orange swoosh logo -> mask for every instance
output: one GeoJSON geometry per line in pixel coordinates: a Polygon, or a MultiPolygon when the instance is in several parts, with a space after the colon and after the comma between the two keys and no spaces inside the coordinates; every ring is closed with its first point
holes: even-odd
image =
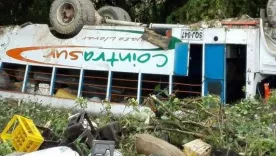
{"type": "Polygon", "coordinates": [[[42,62],[29,59],[25,58],[21,55],[22,53],[28,51],[39,50],[51,48],[82,48],[86,46],[42,46],[44,47],[38,46],[40,47],[30,47],[16,48],[8,50],[6,53],[8,56],[17,60],[31,63],[47,65],[54,65],[70,67],[74,67],[75,66],[70,66],[62,65],[47,63],[42,62]]]}

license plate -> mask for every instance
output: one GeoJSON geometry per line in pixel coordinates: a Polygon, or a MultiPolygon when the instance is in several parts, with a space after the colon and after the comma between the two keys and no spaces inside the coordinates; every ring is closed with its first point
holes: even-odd
{"type": "Polygon", "coordinates": [[[181,32],[181,36],[182,40],[202,40],[203,38],[203,31],[194,31],[186,30],[182,30],[181,32]]]}

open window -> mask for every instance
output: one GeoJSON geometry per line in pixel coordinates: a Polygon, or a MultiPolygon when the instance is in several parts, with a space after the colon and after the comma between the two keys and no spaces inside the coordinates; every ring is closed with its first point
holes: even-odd
{"type": "Polygon", "coordinates": [[[246,52],[247,50],[246,45],[227,45],[226,48],[226,98],[226,102],[229,103],[233,103],[244,98],[245,98],[245,92],[243,89],[246,85],[246,62],[247,64],[246,57],[246,52]]]}
{"type": "Polygon", "coordinates": [[[159,99],[164,100],[169,98],[164,93],[164,91],[166,91],[168,92],[169,86],[169,77],[168,75],[164,75],[148,74],[143,74],[142,78],[141,97],[141,104],[147,97],[148,99],[149,94],[155,94],[159,99]]]}
{"type": "Polygon", "coordinates": [[[60,98],[72,99],[74,100],[77,98],[79,85],[80,71],[79,69],[71,69],[61,68],[57,68],[56,71],[55,80],[54,78],[53,92],[54,96],[60,98]]]}
{"type": "Polygon", "coordinates": [[[88,70],[84,70],[84,74],[83,79],[81,95],[79,95],[89,99],[89,101],[96,102],[100,102],[103,100],[105,100],[106,96],[108,80],[108,72],[106,71],[100,71],[88,70]]]}
{"type": "MultiPolygon", "coordinates": [[[[179,98],[196,97],[201,96],[202,84],[202,60],[203,48],[202,44],[190,44],[190,52],[185,53],[186,56],[190,56],[185,60],[182,60],[183,64],[182,73],[187,76],[177,76],[177,75],[173,77],[173,91],[179,98]],[[185,62],[187,59],[187,63],[185,62]]],[[[187,52],[186,51],[186,47],[184,43],[183,51],[187,52]]],[[[181,67],[182,66],[178,67],[181,68],[181,67]]]]}
{"type": "Polygon", "coordinates": [[[136,99],[137,97],[138,79],[138,74],[136,73],[117,72],[113,72],[112,79],[110,94],[111,96],[111,102],[120,103],[128,103],[127,100],[128,98],[132,98],[136,99]]]}
{"type": "Polygon", "coordinates": [[[27,86],[28,88],[24,90],[28,93],[32,93],[40,95],[49,96],[50,94],[50,89],[52,73],[53,68],[49,67],[35,66],[29,66],[29,70],[26,83],[28,84],[27,86]]]}
{"type": "Polygon", "coordinates": [[[7,91],[18,92],[22,92],[22,88],[25,75],[26,67],[26,65],[17,64],[13,63],[7,63],[3,62],[1,67],[0,86],[0,90],[7,91]]]}

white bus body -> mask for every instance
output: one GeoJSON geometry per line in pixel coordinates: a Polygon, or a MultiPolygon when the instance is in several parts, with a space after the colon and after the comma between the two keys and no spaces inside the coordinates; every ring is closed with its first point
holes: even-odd
{"type": "MultiPolygon", "coordinates": [[[[58,98],[54,96],[57,91],[56,84],[58,70],[71,70],[70,74],[76,76],[76,80],[66,83],[76,83],[75,90],[75,96],[80,97],[84,95],[84,87],[89,87],[87,78],[98,72],[104,72],[105,76],[94,75],[95,79],[105,79],[102,87],[97,83],[91,80],[93,87],[86,90],[87,98],[98,97],[103,100],[112,101],[112,110],[115,113],[123,113],[125,106],[111,100],[113,96],[129,97],[125,92],[131,92],[140,105],[147,94],[146,89],[154,93],[154,88],[145,83],[165,84],[169,93],[183,93],[183,97],[196,96],[204,96],[210,93],[220,95],[223,103],[228,103],[229,99],[237,100],[241,98],[231,95],[242,90],[242,85],[246,88],[244,98],[253,98],[258,92],[258,85],[263,79],[276,74],[275,44],[264,35],[264,30],[261,18],[256,26],[248,27],[237,27],[203,28],[195,30],[183,25],[164,25],[152,24],[153,28],[169,28],[172,32],[172,37],[168,49],[165,50],[141,38],[145,28],[137,26],[87,26],[75,37],[68,39],[59,39],[50,32],[48,26],[43,24],[32,24],[24,27],[16,26],[0,27],[0,43],[1,69],[8,73],[11,80],[12,74],[8,70],[16,70],[20,66],[22,70],[22,79],[16,78],[12,83],[23,81],[19,91],[1,89],[1,97],[11,97],[21,99],[27,99],[57,106],[73,106],[75,101],[71,99],[58,98]],[[49,69],[48,76],[43,75],[49,86],[48,92],[39,95],[35,92],[28,92],[28,84],[33,78],[35,83],[38,79],[44,77],[38,74],[45,69],[49,69]],[[102,92],[99,96],[89,95],[89,91],[96,93],[97,85],[102,92]],[[235,73],[231,73],[231,64],[235,69],[235,73]],[[197,92],[189,88],[198,86],[197,92]],[[134,79],[127,77],[127,74],[133,74],[134,79]],[[112,83],[117,80],[121,82],[117,85],[112,83]],[[133,82],[131,87],[126,87],[129,82],[133,82]],[[157,76],[155,80],[148,80],[153,76],[157,76]],[[179,89],[174,88],[181,85],[186,86],[179,89]],[[133,92],[124,90],[132,88],[133,92]],[[115,78],[116,73],[120,78],[115,78]],[[38,73],[36,78],[34,73],[38,73]],[[150,77],[147,81],[145,77],[150,77]],[[32,77],[29,75],[33,72],[32,77]],[[166,79],[166,83],[162,80],[166,79]]],[[[90,101],[88,105],[88,110],[94,112],[100,112],[102,108],[101,102],[90,101]]],[[[20,72],[14,72],[18,76],[20,72]]]]}

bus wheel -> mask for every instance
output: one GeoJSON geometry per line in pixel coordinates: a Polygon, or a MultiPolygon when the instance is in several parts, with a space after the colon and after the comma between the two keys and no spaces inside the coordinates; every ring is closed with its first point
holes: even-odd
{"type": "Polygon", "coordinates": [[[96,14],[95,16],[96,12],[93,4],[90,0],[81,0],[82,6],[84,10],[83,15],[84,24],[87,25],[94,25],[96,20],[96,14]]]}
{"type": "Polygon", "coordinates": [[[266,8],[267,12],[268,20],[270,24],[274,27],[276,27],[276,0],[269,0],[267,4],[267,10],[266,8]]]}
{"type": "Polygon", "coordinates": [[[66,35],[75,35],[80,32],[83,27],[84,23],[85,23],[83,19],[84,15],[84,11],[82,6],[83,2],[80,1],[82,0],[56,0],[52,3],[50,11],[50,22],[51,24],[58,33],[66,35]]]}
{"type": "Polygon", "coordinates": [[[105,6],[101,8],[98,11],[100,15],[106,19],[118,20],[125,21],[131,21],[129,14],[124,10],[122,8],[110,6],[105,6]]]}

